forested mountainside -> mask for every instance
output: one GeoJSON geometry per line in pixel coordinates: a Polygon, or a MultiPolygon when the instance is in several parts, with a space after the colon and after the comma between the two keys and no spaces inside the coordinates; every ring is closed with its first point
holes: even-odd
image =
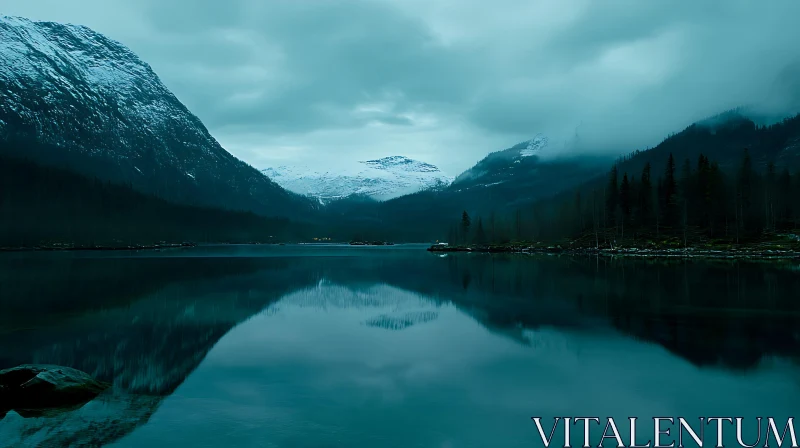
{"type": "Polygon", "coordinates": [[[155,194],[167,200],[190,204],[251,211],[266,216],[305,216],[316,208],[313,202],[304,197],[287,192],[258,171],[224,150],[203,125],[167,88],[150,67],[128,48],[86,27],[0,16],[0,138],[3,154],[31,159],[44,164],[72,169],[83,174],[127,185],[138,191],[155,194]]]}
{"type": "Polygon", "coordinates": [[[728,172],[735,169],[741,160],[741,150],[749,148],[754,165],[758,169],[765,168],[771,161],[778,167],[785,167],[794,170],[800,169],[800,115],[793,116],[771,125],[758,125],[746,116],[737,111],[730,111],[694,124],[682,131],[670,136],[653,148],[643,151],[637,151],[621,158],[618,162],[620,170],[633,172],[642,169],[646,163],[650,163],[655,171],[662,171],[670,153],[679,162],[689,159],[696,160],[701,153],[718,162],[722,170],[728,172]]]}
{"type": "Polygon", "coordinates": [[[41,165],[31,161],[0,155],[0,247],[113,247],[162,243],[203,242],[274,242],[306,238],[311,231],[308,227],[284,218],[266,218],[250,212],[238,212],[172,203],[160,198],[138,192],[129,187],[83,176],[70,171],[41,165]]]}
{"type": "Polygon", "coordinates": [[[469,212],[453,217],[447,234],[450,241],[462,243],[507,243],[514,240],[557,240],[565,238],[583,238],[587,245],[611,244],[626,239],[652,240],[673,238],[677,244],[700,240],[720,240],[738,242],[762,238],[765,233],[795,232],[800,220],[800,115],[769,126],[760,126],[736,113],[729,113],[694,125],[666,139],[656,147],[620,158],[602,175],[583,183],[571,190],[520,208],[512,214],[497,216],[469,212]]]}

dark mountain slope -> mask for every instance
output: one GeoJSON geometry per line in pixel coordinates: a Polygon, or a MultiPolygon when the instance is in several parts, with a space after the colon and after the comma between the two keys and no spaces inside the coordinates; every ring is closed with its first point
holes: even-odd
{"type": "MultiPolygon", "coordinates": [[[[579,238],[581,244],[595,246],[628,239],[627,244],[644,244],[648,241],[684,246],[715,241],[719,244],[755,244],[773,239],[782,232],[797,232],[800,213],[800,114],[769,126],[759,126],[735,110],[697,123],[666,139],[654,148],[636,152],[608,164],[604,172],[549,198],[543,198],[522,207],[522,216],[504,215],[499,220],[510,222],[521,221],[522,235],[517,239],[550,242],[579,238]],[[643,169],[649,164],[649,182],[643,169]],[[666,170],[671,157],[672,167],[666,170]]],[[[458,223],[460,216],[452,215],[450,226],[458,223]]],[[[478,237],[474,234],[466,240],[471,243],[478,237]]],[[[503,243],[496,238],[488,238],[489,242],[503,243]]]]}
{"type": "Polygon", "coordinates": [[[718,162],[722,171],[730,171],[736,168],[741,161],[743,149],[748,148],[756,169],[761,170],[771,161],[779,168],[785,167],[796,171],[800,166],[800,114],[769,126],[760,126],[744,115],[736,111],[730,111],[694,124],[680,132],[668,137],[654,148],[638,152],[624,158],[619,164],[620,172],[638,173],[648,161],[653,167],[653,173],[661,173],[671,152],[679,165],[687,158],[694,164],[701,153],[718,162]]]}
{"type": "Polygon", "coordinates": [[[558,158],[544,158],[538,153],[548,142],[542,135],[531,140],[491,154],[457,177],[451,185],[445,188],[425,191],[379,203],[356,202],[350,201],[331,204],[326,210],[334,221],[343,223],[344,229],[339,236],[346,238],[369,239],[392,239],[417,242],[443,238],[449,225],[466,210],[471,215],[506,215],[539,199],[550,197],[564,191],[569,191],[589,179],[601,175],[612,160],[606,157],[587,157],[565,156],[558,158]]]}
{"type": "Polygon", "coordinates": [[[67,170],[42,166],[32,162],[0,155],[0,247],[29,247],[61,243],[78,246],[115,246],[136,244],[195,242],[227,242],[274,241],[303,238],[308,230],[284,218],[266,218],[251,213],[175,204],[153,196],[140,193],[127,187],[88,178],[67,170]]]}
{"type": "MultiPolygon", "coordinates": [[[[505,225],[502,234],[509,238],[520,232],[511,229],[515,220],[521,220],[521,231],[552,221],[557,228],[579,199],[576,195],[580,190],[583,202],[578,204],[584,209],[593,201],[599,214],[605,206],[603,192],[606,187],[608,168],[616,162],[607,159],[583,156],[575,156],[558,159],[542,159],[537,151],[547,143],[541,136],[508,149],[491,154],[460,176],[446,189],[419,193],[376,204],[341,203],[331,205],[329,212],[349,223],[348,227],[357,237],[366,239],[393,237],[403,240],[420,241],[445,238],[451,228],[458,225],[462,211],[466,210],[473,218],[473,225],[479,216],[489,221],[493,215],[505,225]],[[513,215],[520,210],[519,219],[513,215]]],[[[743,150],[748,147],[755,171],[763,173],[770,162],[774,163],[778,174],[785,168],[793,172],[800,168],[800,115],[769,126],[759,126],[738,111],[730,111],[697,123],[666,139],[656,147],[623,157],[616,161],[621,182],[624,173],[639,179],[644,165],[650,162],[654,192],[658,177],[663,175],[669,154],[673,154],[680,176],[680,167],[687,158],[694,167],[701,153],[717,164],[721,171],[731,179],[742,162],[743,150]]],[[[591,218],[589,211],[583,210],[585,226],[591,218]]]]}
{"type": "Polygon", "coordinates": [[[200,364],[217,342],[235,326],[261,311],[286,293],[319,283],[317,272],[305,260],[243,256],[221,257],[186,256],[168,257],[38,257],[28,255],[22,258],[11,256],[0,257],[0,331],[0,369],[28,363],[58,364],[77,368],[114,385],[113,389],[80,409],[42,418],[22,418],[12,412],[0,420],[0,447],[46,446],[51,447],[106,446],[143,426],[165,399],[173,393],[200,364]]]}
{"type": "Polygon", "coordinates": [[[311,201],[285,191],[258,171],[225,151],[201,123],[163,84],[150,67],[124,46],[85,27],[0,16],[0,140],[7,143],[2,147],[5,154],[25,157],[42,163],[69,168],[102,179],[130,185],[135,189],[187,204],[213,206],[252,211],[264,215],[300,216],[315,208],[311,201]]]}

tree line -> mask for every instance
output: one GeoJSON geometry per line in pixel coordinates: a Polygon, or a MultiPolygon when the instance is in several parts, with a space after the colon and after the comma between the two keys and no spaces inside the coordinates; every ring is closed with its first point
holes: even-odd
{"type": "Polygon", "coordinates": [[[744,148],[737,167],[727,171],[721,169],[718,163],[701,153],[695,160],[686,159],[679,163],[670,152],[662,172],[655,172],[649,162],[638,172],[621,171],[622,159],[618,160],[607,173],[605,185],[597,183],[585,186],[570,194],[563,194],[551,199],[537,202],[527,210],[519,209],[511,216],[498,217],[494,215],[473,217],[464,211],[459,222],[451,226],[447,240],[454,244],[501,244],[517,241],[553,241],[565,239],[582,240],[584,245],[603,246],[635,242],[675,240],[686,246],[701,240],[740,243],[758,240],[775,233],[796,231],[800,225],[800,172],[793,173],[786,167],[779,168],[770,161],[762,171],[755,167],[750,152],[744,148]]]}
{"type": "Polygon", "coordinates": [[[252,213],[205,207],[176,204],[152,195],[141,193],[127,186],[94,179],[67,170],[41,165],[31,161],[0,155],[0,247],[32,247],[46,245],[107,246],[155,244],[162,242],[174,243],[273,242],[307,237],[310,231],[306,226],[281,218],[266,218],[252,213]]]}

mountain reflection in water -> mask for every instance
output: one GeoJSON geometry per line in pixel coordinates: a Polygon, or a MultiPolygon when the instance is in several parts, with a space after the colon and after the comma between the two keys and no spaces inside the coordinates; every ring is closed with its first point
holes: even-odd
{"type": "Polygon", "coordinates": [[[780,415],[782,400],[798,399],[797,384],[786,379],[796,374],[799,275],[793,263],[759,264],[464,254],[440,258],[415,247],[378,248],[225,246],[130,254],[4,254],[0,260],[0,369],[26,363],[51,363],[77,368],[114,384],[113,390],[79,409],[47,419],[24,419],[11,411],[0,423],[0,446],[95,446],[116,443],[120,446],[216,446],[220,443],[263,446],[380,446],[529,446],[538,440],[528,417],[552,413],[657,415],[666,405],[674,416],[699,409],[688,397],[669,406],[647,391],[655,380],[677,393],[691,380],[706,384],[705,405],[731,416],[739,405],[755,413],[747,391],[779,391],[764,412],[780,415]],[[614,376],[627,381],[622,401],[612,404],[609,396],[587,385],[593,377],[566,373],[605,366],[617,372],[593,372],[596,378],[614,376]],[[560,403],[553,389],[574,391],[560,403]],[[742,398],[738,403],[723,393],[733,387],[742,398]]]}

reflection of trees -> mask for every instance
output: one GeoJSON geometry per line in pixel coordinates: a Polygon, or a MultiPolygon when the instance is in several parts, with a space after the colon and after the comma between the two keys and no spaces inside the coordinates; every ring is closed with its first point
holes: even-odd
{"type": "Polygon", "coordinates": [[[401,330],[415,325],[429,322],[438,318],[438,312],[432,311],[418,311],[416,312],[409,312],[399,315],[380,315],[368,320],[365,325],[391,330],[401,330]]]}
{"type": "Polygon", "coordinates": [[[448,300],[483,323],[488,328],[518,338],[519,329],[546,326],[581,328],[609,324],[630,335],[659,344],[698,365],[722,363],[732,367],[753,367],[764,355],[775,354],[794,356],[800,347],[793,334],[795,326],[800,320],[800,302],[796,301],[796,291],[800,291],[800,280],[790,263],[770,264],[712,261],[617,259],[577,257],[457,254],[446,258],[433,257],[393,260],[393,266],[382,264],[379,270],[365,263],[346,271],[329,268],[325,274],[344,283],[349,277],[367,278],[448,300]]]}
{"type": "MultiPolygon", "coordinates": [[[[492,331],[529,344],[524,330],[547,326],[583,331],[610,325],[630,335],[656,343],[697,364],[723,363],[735,367],[751,367],[767,354],[796,355],[799,345],[793,334],[800,316],[800,304],[793,300],[800,289],[800,279],[790,265],[635,260],[471,254],[456,254],[443,258],[420,252],[395,251],[352,257],[224,258],[115,258],[95,259],[52,256],[25,260],[0,259],[0,355],[0,369],[25,363],[53,363],[74,367],[115,384],[114,393],[89,403],[86,407],[51,420],[7,416],[0,427],[0,440],[11,427],[50,442],[50,446],[66,446],[74,440],[96,443],[86,428],[106,428],[110,422],[117,422],[107,441],[122,437],[148,420],[164,398],[175,390],[231,328],[287,294],[328,281],[326,305],[375,307],[397,299],[381,295],[375,284],[385,284],[419,294],[422,301],[450,302],[492,331]]],[[[371,324],[393,329],[436,319],[436,313],[414,314],[411,309],[376,317],[371,324]]],[[[308,306],[322,306],[317,302],[302,303],[308,306]]]]}

